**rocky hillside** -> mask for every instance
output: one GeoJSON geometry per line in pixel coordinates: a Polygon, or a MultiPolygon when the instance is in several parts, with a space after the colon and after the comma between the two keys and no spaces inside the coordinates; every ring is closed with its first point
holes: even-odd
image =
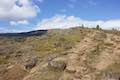
{"type": "Polygon", "coordinates": [[[42,31],[37,31],[29,32],[30,35],[25,35],[29,33],[25,33],[24,36],[20,35],[23,33],[17,34],[12,35],[10,34],[0,34],[0,80],[120,80],[120,32],[115,30],[109,30],[93,29],[83,28],[77,27],[79,28],[74,28],[62,30],[48,30],[44,32],[43,30],[42,34],[38,34],[42,31]]]}

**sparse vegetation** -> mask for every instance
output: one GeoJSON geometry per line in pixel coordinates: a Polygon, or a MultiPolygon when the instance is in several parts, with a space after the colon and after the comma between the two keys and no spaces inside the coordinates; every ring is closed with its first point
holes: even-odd
{"type": "Polygon", "coordinates": [[[120,48],[119,47],[120,39],[119,34],[120,36],[120,32],[115,30],[113,31],[105,30],[101,30],[99,25],[94,29],[85,28],[83,24],[82,27],[73,28],[69,29],[61,30],[50,30],[42,35],[38,36],[17,37],[5,37],[1,36],[0,39],[0,80],[2,76],[4,79],[8,79],[9,77],[13,80],[13,78],[16,80],[18,76],[21,80],[22,79],[28,77],[28,79],[35,80],[53,80],[64,79],[62,80],[76,79],[74,78],[85,80],[105,80],[103,76],[105,74],[109,74],[109,72],[116,73],[120,73],[120,68],[119,70],[120,64],[118,63],[119,61],[120,60],[115,58],[119,58],[119,52],[120,48]],[[22,71],[19,76],[15,75],[14,73],[16,68],[18,69],[18,74],[20,69],[21,72],[22,71]],[[2,73],[2,66],[7,66],[3,68],[9,69],[4,74],[4,70],[2,73]],[[33,63],[32,63],[31,59],[37,59],[37,62],[33,63]],[[29,66],[33,66],[28,69],[25,68],[26,64],[29,66]],[[16,77],[11,77],[11,74],[10,73],[14,74],[16,77]],[[17,65],[15,64],[20,64],[15,68],[14,70],[14,65],[17,65]],[[10,76],[7,77],[2,75],[10,75],[10,76]],[[114,62],[113,64],[113,60],[115,60],[114,62]],[[68,69],[71,71],[67,71],[68,69]],[[21,75],[22,77],[21,79],[20,77],[21,75]],[[71,73],[69,72],[74,71],[71,73]],[[56,60],[56,62],[53,61],[56,60]]]}
{"type": "Polygon", "coordinates": [[[8,60],[3,58],[0,58],[0,65],[4,64],[8,64],[8,60]]]}
{"type": "Polygon", "coordinates": [[[102,46],[102,44],[100,44],[96,46],[95,49],[92,50],[88,55],[88,64],[93,65],[96,63],[97,63],[97,59],[99,56],[102,50],[103,51],[104,50],[102,46]]]}

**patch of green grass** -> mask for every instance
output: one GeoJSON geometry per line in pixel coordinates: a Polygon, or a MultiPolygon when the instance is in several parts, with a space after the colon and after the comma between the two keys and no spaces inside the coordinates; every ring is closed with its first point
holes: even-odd
{"type": "Polygon", "coordinates": [[[103,51],[104,50],[103,45],[99,44],[98,44],[95,49],[90,52],[87,57],[88,58],[88,62],[89,64],[93,64],[97,63],[97,59],[99,56],[102,50],[103,51]]]}
{"type": "Polygon", "coordinates": [[[80,33],[79,35],[78,33],[76,34],[77,33],[71,34],[62,34],[61,33],[57,34],[48,36],[44,39],[37,40],[33,39],[32,42],[33,40],[35,47],[36,45],[35,50],[41,53],[39,54],[42,55],[46,55],[50,53],[60,53],[67,50],[72,49],[70,48],[74,47],[74,45],[75,43],[80,41],[81,39],[80,33]]]}
{"type": "Polygon", "coordinates": [[[81,37],[78,35],[67,35],[63,37],[65,38],[64,39],[67,41],[76,42],[76,41],[80,41],[81,37]]]}
{"type": "Polygon", "coordinates": [[[0,58],[0,65],[3,64],[7,64],[8,62],[8,60],[3,58],[0,58]]]}
{"type": "Polygon", "coordinates": [[[109,65],[107,68],[102,71],[106,72],[111,72],[116,73],[120,73],[120,64],[116,63],[112,63],[114,64],[109,65]]]}
{"type": "Polygon", "coordinates": [[[89,58],[90,58],[90,62],[95,62],[96,59],[95,59],[98,55],[99,57],[100,51],[100,50],[98,46],[90,53],[89,58]]]}
{"type": "MultiPolygon", "coordinates": [[[[19,43],[14,45],[17,46],[15,45],[19,45],[18,44],[22,46],[19,46],[24,48],[25,47],[26,52],[28,49],[28,51],[31,50],[29,51],[33,50],[34,52],[35,53],[41,57],[43,57],[49,54],[59,54],[74,47],[74,45],[78,42],[80,42],[84,37],[86,33],[87,35],[87,31],[85,31],[78,29],[70,29],[66,30],[53,30],[50,32],[42,36],[35,37],[35,36],[28,37],[23,40],[23,42],[18,42],[14,40],[14,43],[19,43]],[[27,50],[26,49],[26,47],[28,47],[27,50]]],[[[24,53],[24,49],[22,49],[23,51],[24,53]]],[[[18,48],[19,50],[19,47],[18,48]]]]}

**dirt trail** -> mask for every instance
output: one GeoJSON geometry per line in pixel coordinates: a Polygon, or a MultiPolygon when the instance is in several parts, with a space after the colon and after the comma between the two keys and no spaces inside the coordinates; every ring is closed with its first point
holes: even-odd
{"type": "MultiPolygon", "coordinates": [[[[94,35],[98,35],[97,37],[101,36],[102,34],[98,32],[93,32],[95,33],[88,34],[80,43],[76,44],[75,48],[74,48],[70,50],[71,54],[68,54],[68,64],[66,70],[67,70],[64,75],[66,77],[66,75],[70,78],[74,80],[94,80],[95,78],[94,72],[92,73],[91,74],[92,68],[96,68],[96,70],[102,70],[106,68],[110,65],[112,64],[119,59],[118,54],[120,57],[119,52],[120,54],[120,45],[116,45],[118,44],[114,41],[112,41],[113,35],[105,33],[104,34],[106,34],[106,38],[102,38],[104,39],[99,38],[102,40],[102,42],[98,40],[99,41],[95,41],[94,39],[96,36],[94,35]],[[95,63],[95,66],[89,66],[88,63],[86,65],[87,58],[88,56],[87,55],[93,51],[98,45],[102,45],[100,44],[106,44],[102,47],[105,47],[107,44],[107,47],[102,51],[100,53],[97,57],[96,61],[98,61],[98,63],[95,63]]],[[[65,80],[68,78],[64,78],[64,80],[65,80]]],[[[119,40],[118,38],[116,39],[119,40]]],[[[119,36],[115,36],[117,37],[119,36]]]]}
{"type": "Polygon", "coordinates": [[[86,62],[86,59],[87,55],[86,54],[93,50],[95,47],[96,45],[97,47],[98,43],[94,43],[94,42],[91,37],[94,35],[92,34],[87,34],[89,35],[85,37],[80,43],[76,44],[75,48],[74,48],[69,51],[73,52],[70,54],[68,54],[68,64],[66,70],[67,70],[64,75],[69,73],[73,73],[67,77],[70,77],[74,80],[89,80],[87,79],[91,80],[89,75],[87,75],[89,72],[89,70],[85,62],[86,62]]]}
{"type": "MultiPolygon", "coordinates": [[[[120,44],[115,42],[115,41],[112,41],[112,37],[113,37],[113,35],[108,34],[108,38],[105,41],[107,43],[108,46],[107,47],[105,50],[100,53],[100,56],[98,57],[99,63],[96,64],[96,67],[98,70],[101,70],[107,68],[108,66],[116,62],[116,61],[119,61],[120,49],[119,49],[120,46],[119,44],[120,44]]],[[[118,40],[119,36],[114,36],[114,37],[116,37],[118,40]]],[[[114,39],[115,40],[115,39],[114,39]]]]}

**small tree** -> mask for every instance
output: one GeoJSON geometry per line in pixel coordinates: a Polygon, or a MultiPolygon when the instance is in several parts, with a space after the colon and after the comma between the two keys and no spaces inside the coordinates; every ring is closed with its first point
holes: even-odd
{"type": "Polygon", "coordinates": [[[114,31],[117,29],[113,28],[111,29],[114,31]]]}
{"type": "Polygon", "coordinates": [[[112,27],[112,31],[117,31],[119,29],[113,28],[112,27]]]}
{"type": "Polygon", "coordinates": [[[84,28],[84,27],[83,23],[81,27],[84,28]]]}
{"type": "Polygon", "coordinates": [[[97,24],[96,29],[100,30],[98,29],[101,29],[99,25],[98,26],[97,24]]]}

